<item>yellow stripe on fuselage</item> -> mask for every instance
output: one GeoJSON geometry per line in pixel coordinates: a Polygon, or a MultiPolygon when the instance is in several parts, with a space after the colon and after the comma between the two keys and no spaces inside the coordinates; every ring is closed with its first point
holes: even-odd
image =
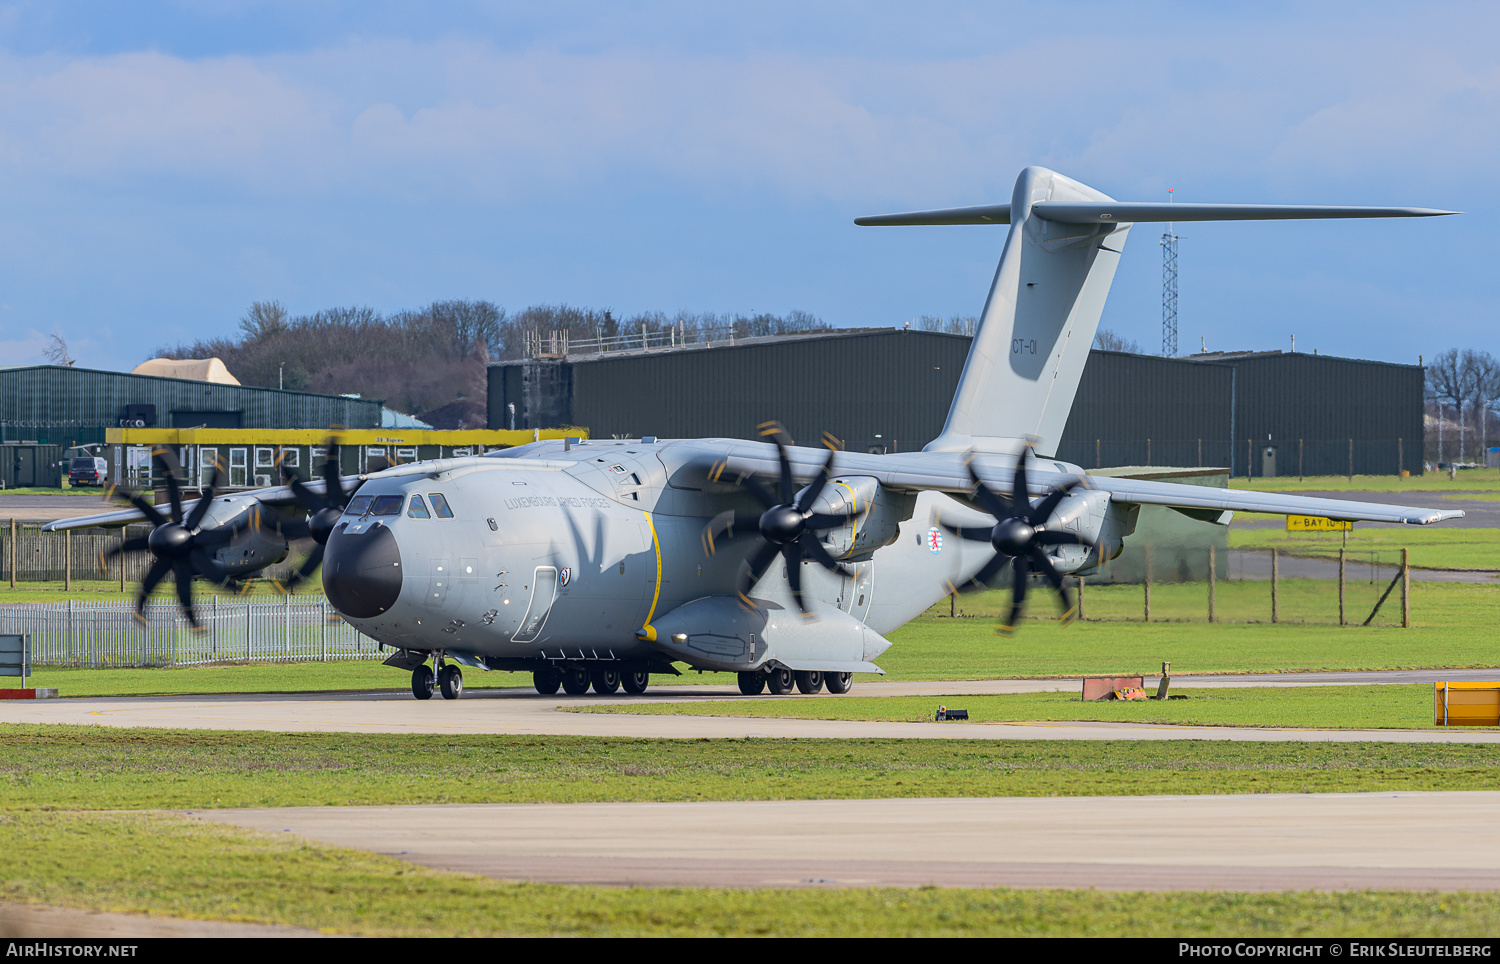
{"type": "Polygon", "coordinates": [[[642,629],[637,633],[638,637],[646,641],[656,641],[656,630],[651,624],[660,596],[662,565],[660,545],[658,536],[650,512],[643,512],[651,532],[655,557],[655,583],[653,599],[642,629]]]}

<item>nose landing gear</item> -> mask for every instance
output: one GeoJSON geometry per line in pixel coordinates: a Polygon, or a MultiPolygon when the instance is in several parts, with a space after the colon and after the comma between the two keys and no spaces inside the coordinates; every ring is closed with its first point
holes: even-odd
{"type": "Polygon", "coordinates": [[[447,700],[455,700],[461,697],[463,690],[463,679],[460,667],[455,664],[445,664],[441,655],[435,653],[433,657],[436,673],[424,663],[416,667],[412,672],[411,687],[414,697],[420,700],[429,700],[436,690],[447,700]]]}

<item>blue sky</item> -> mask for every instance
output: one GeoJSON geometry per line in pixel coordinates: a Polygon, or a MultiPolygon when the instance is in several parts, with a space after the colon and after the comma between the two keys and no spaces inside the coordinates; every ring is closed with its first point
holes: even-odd
{"type": "MultiPolygon", "coordinates": [[[[1204,201],[1414,205],[1465,210],[1463,217],[1415,221],[1183,225],[1181,233],[1180,347],[1185,350],[1297,348],[1407,363],[1455,346],[1500,351],[1494,323],[1500,296],[1488,235],[1500,134],[1500,7],[1476,3],[1181,3],[913,4],[323,3],[0,3],[0,365],[39,361],[48,335],[62,334],[84,366],[129,369],[166,343],[232,334],[251,300],[281,299],[295,314],[348,303],[389,311],[447,298],[486,298],[510,310],[554,302],[631,311],[811,311],[838,325],[897,325],[919,314],[977,314],[1003,242],[1003,228],[855,228],[858,214],[1007,201],[1018,169],[1042,163],[1122,199],[1204,201]]],[[[1102,323],[1154,351],[1160,346],[1160,231],[1145,225],[1133,232],[1102,323]]]]}

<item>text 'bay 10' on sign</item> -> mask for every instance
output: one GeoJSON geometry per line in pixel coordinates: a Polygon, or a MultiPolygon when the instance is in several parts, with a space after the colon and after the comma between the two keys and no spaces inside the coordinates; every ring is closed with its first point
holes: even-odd
{"type": "Polygon", "coordinates": [[[1353,529],[1353,521],[1331,519],[1327,517],[1287,515],[1286,520],[1286,530],[1291,531],[1314,531],[1318,532],[1333,531],[1348,531],[1353,529]]]}

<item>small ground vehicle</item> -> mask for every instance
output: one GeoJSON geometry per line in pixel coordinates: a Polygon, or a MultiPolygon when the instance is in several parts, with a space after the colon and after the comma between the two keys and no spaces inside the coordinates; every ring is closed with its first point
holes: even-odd
{"type": "Polygon", "coordinates": [[[106,484],[108,472],[108,463],[103,457],[81,456],[72,459],[69,466],[68,475],[69,484],[73,486],[90,485],[102,486],[106,484]]]}

